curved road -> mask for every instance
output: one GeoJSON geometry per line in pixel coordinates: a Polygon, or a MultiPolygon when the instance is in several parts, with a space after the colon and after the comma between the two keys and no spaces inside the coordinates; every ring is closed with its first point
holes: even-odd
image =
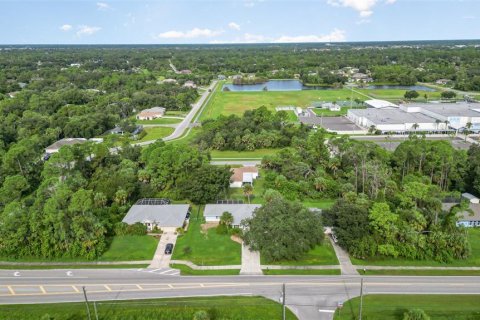
{"type": "MultiPolygon", "coordinates": [[[[282,284],[286,283],[286,305],[301,319],[332,319],[337,303],[359,295],[361,276],[229,276],[191,277],[171,276],[156,273],[149,269],[85,269],[83,270],[26,270],[20,271],[0,270],[0,304],[31,303],[45,303],[83,301],[82,287],[85,286],[89,300],[117,300],[196,296],[241,295],[261,295],[279,302],[282,284]]],[[[480,294],[480,277],[420,277],[370,276],[364,278],[364,294],[480,294]]]]}

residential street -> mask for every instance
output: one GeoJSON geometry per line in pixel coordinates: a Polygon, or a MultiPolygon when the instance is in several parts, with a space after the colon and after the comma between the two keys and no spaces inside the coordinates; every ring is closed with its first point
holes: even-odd
{"type": "MultiPolygon", "coordinates": [[[[188,296],[237,295],[260,295],[279,301],[282,283],[286,283],[286,305],[302,319],[332,319],[337,303],[359,295],[360,289],[360,276],[242,276],[180,277],[148,272],[142,269],[130,269],[88,270],[28,270],[22,271],[0,270],[0,304],[84,301],[82,286],[86,288],[89,300],[93,301],[106,300],[138,299],[188,296]]],[[[480,294],[480,277],[414,277],[373,276],[364,278],[364,294],[393,294],[397,293],[412,294],[480,294]]]]}

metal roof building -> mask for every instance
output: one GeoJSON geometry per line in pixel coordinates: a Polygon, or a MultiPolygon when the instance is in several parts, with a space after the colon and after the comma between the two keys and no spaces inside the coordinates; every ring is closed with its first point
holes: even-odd
{"type": "Polygon", "coordinates": [[[177,228],[182,227],[185,221],[190,205],[186,204],[135,204],[130,209],[122,221],[128,224],[134,224],[138,222],[145,224],[148,230],[152,230],[155,226],[165,231],[165,228],[174,230],[177,228]]]}
{"type": "Polygon", "coordinates": [[[216,222],[220,221],[220,218],[225,211],[231,213],[234,219],[233,224],[235,226],[239,226],[242,220],[252,217],[254,210],[262,206],[258,204],[206,204],[204,211],[204,216],[207,222],[216,222]]]}

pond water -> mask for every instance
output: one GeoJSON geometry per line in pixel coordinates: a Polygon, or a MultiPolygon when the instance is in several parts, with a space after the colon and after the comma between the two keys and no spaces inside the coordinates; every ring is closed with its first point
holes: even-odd
{"type": "MultiPolygon", "coordinates": [[[[236,84],[224,84],[222,89],[227,88],[233,92],[263,91],[265,87],[269,91],[289,91],[312,90],[333,90],[338,88],[323,86],[307,86],[303,85],[301,81],[297,80],[270,80],[266,82],[259,84],[244,84],[240,85],[236,84]]],[[[360,89],[391,89],[408,90],[427,91],[432,92],[437,90],[425,86],[417,85],[410,86],[390,85],[370,85],[363,88],[357,88],[360,89]]]]}

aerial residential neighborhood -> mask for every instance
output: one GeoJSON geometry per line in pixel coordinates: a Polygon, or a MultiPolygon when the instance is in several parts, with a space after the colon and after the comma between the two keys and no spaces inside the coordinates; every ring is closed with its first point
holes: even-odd
{"type": "Polygon", "coordinates": [[[117,319],[168,320],[379,320],[480,319],[480,66],[479,1],[334,0],[324,1],[172,1],[51,1],[1,1],[0,42],[0,319],[17,320],[117,319]]]}

